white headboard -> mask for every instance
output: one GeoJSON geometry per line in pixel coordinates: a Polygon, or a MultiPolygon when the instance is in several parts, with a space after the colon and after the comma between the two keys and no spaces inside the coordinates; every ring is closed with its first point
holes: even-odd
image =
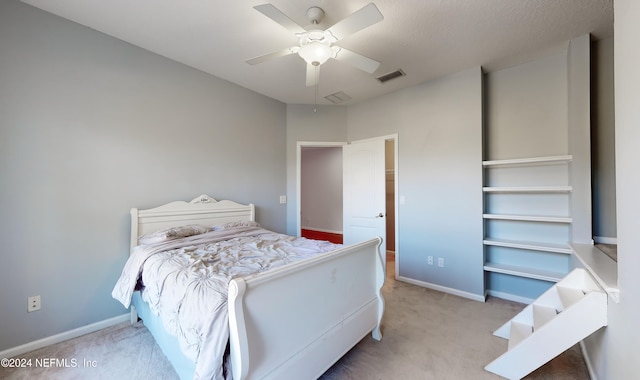
{"type": "Polygon", "coordinates": [[[167,228],[191,224],[199,224],[205,226],[211,226],[236,221],[255,221],[255,208],[253,204],[244,205],[228,200],[217,201],[207,195],[200,195],[189,202],[181,201],[176,201],[154,208],[143,210],[131,208],[131,249],[138,244],[138,238],[143,235],[167,228]]]}

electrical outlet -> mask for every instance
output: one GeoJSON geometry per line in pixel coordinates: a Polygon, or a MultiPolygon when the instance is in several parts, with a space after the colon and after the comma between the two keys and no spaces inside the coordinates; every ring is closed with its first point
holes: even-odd
{"type": "Polygon", "coordinates": [[[279,200],[280,202],[280,204],[285,204],[287,203],[287,199],[286,195],[281,195],[279,200]]]}
{"type": "Polygon", "coordinates": [[[438,267],[442,267],[440,268],[444,267],[444,258],[438,258],[438,267]]]}
{"type": "Polygon", "coordinates": [[[28,297],[28,310],[26,311],[31,312],[36,311],[41,309],[41,295],[36,295],[38,296],[34,296],[28,297]]]}
{"type": "Polygon", "coordinates": [[[432,256],[428,256],[427,259],[427,264],[433,266],[434,264],[434,257],[432,256]]]}

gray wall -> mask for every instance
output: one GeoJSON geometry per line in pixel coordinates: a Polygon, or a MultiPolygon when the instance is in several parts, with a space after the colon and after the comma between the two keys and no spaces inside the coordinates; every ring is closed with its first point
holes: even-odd
{"type": "Polygon", "coordinates": [[[572,189],[570,198],[572,222],[571,227],[571,242],[583,244],[589,244],[593,242],[591,200],[591,154],[590,111],[591,104],[590,99],[590,35],[583,35],[572,39],[569,43],[567,55],[568,99],[568,135],[569,151],[572,156],[572,161],[569,167],[572,189]]]}
{"type": "Polygon", "coordinates": [[[286,193],[286,105],[23,4],[16,1],[0,1],[0,237],[2,241],[0,275],[0,351],[125,313],[125,309],[109,296],[128,255],[130,207],[150,208],[176,199],[188,200],[202,193],[243,202],[256,202],[258,220],[270,229],[285,232],[285,206],[278,203],[278,196],[286,193]],[[42,295],[42,310],[27,314],[27,296],[42,295]]]}
{"type": "Polygon", "coordinates": [[[482,208],[482,74],[479,67],[390,94],[349,108],[348,140],[357,140],[398,133],[398,156],[399,196],[404,196],[406,203],[398,208],[399,277],[429,286],[447,288],[475,298],[483,298],[482,208]],[[427,265],[427,258],[431,256],[445,258],[445,268],[427,265]]]}
{"type": "Polygon", "coordinates": [[[640,88],[640,46],[637,42],[640,34],[640,3],[635,0],[616,0],[614,11],[615,22],[614,26],[615,110],[615,145],[618,263],[618,286],[620,290],[620,303],[608,301],[608,326],[585,340],[587,356],[592,364],[597,379],[625,379],[640,378],[640,362],[637,356],[637,347],[640,340],[640,330],[637,325],[640,318],[640,277],[637,272],[640,267],[640,236],[638,232],[640,209],[638,198],[640,191],[640,177],[637,173],[640,160],[640,109],[638,105],[638,88],[640,88]]]}
{"type": "Polygon", "coordinates": [[[286,137],[287,175],[287,233],[294,236],[299,235],[296,227],[298,218],[296,214],[297,194],[296,186],[298,182],[297,175],[297,142],[301,141],[326,142],[346,142],[347,124],[347,108],[338,106],[315,107],[307,105],[287,105],[287,133],[286,137]],[[318,109],[314,113],[314,108],[318,109]]]}
{"type": "Polygon", "coordinates": [[[601,238],[617,238],[616,219],[615,135],[614,82],[614,50],[613,37],[603,40],[592,42],[592,49],[591,107],[592,149],[592,175],[593,187],[592,191],[593,203],[593,233],[597,240],[601,238]]]}
{"type": "Polygon", "coordinates": [[[567,51],[563,50],[552,55],[540,59],[486,74],[486,95],[485,160],[491,160],[562,155],[568,154],[567,109],[567,51]]]}

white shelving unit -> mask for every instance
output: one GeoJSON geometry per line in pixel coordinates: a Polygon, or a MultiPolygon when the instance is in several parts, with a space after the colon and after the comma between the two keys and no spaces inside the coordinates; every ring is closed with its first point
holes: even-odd
{"type": "Polygon", "coordinates": [[[570,214],[570,197],[573,189],[570,183],[569,165],[573,159],[571,155],[535,157],[483,161],[485,183],[483,189],[485,203],[484,208],[485,238],[483,242],[485,249],[485,278],[487,294],[520,301],[532,300],[566,276],[570,268],[569,256],[573,253],[570,246],[572,218],[570,214]]]}

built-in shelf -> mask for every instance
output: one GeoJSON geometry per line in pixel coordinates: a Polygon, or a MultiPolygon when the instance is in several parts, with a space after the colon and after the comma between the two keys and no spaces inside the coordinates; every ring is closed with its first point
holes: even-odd
{"type": "Polygon", "coordinates": [[[522,221],[537,222],[560,223],[572,223],[572,217],[560,217],[544,216],[522,215],[491,214],[483,214],[483,219],[501,220],[522,221]]]}
{"type": "Polygon", "coordinates": [[[531,187],[483,187],[483,192],[488,193],[568,193],[572,191],[572,186],[533,186],[531,187]]]}
{"type": "Polygon", "coordinates": [[[532,165],[555,164],[559,164],[571,162],[572,158],[572,155],[562,155],[560,156],[534,157],[530,158],[509,159],[501,160],[493,160],[483,161],[483,167],[508,166],[521,166],[532,165]]]}
{"type": "Polygon", "coordinates": [[[484,266],[485,271],[505,274],[515,276],[528,278],[552,282],[558,282],[568,273],[564,273],[552,271],[537,269],[529,267],[522,267],[503,264],[486,262],[484,266]]]}
{"type": "Polygon", "coordinates": [[[572,254],[572,249],[567,245],[546,243],[534,242],[518,241],[502,239],[488,238],[483,241],[484,245],[490,246],[494,246],[510,248],[522,249],[546,252],[558,253],[565,254],[572,254]]]}
{"type": "Polygon", "coordinates": [[[485,201],[485,211],[484,215],[486,236],[483,242],[485,249],[485,260],[484,269],[487,274],[488,292],[499,294],[503,297],[515,300],[524,300],[533,289],[542,289],[541,284],[531,280],[555,283],[566,277],[573,250],[566,244],[557,244],[569,239],[570,227],[573,222],[572,216],[567,214],[574,189],[571,185],[568,165],[573,159],[573,155],[559,155],[482,161],[485,174],[485,184],[482,189],[485,201]],[[522,279],[519,283],[522,287],[510,285],[510,282],[497,280],[498,276],[508,276],[522,279]],[[519,250],[510,255],[500,251],[505,248],[519,250]],[[507,236],[512,240],[497,238],[493,236],[507,236]],[[520,222],[533,222],[536,226],[520,222]]]}

